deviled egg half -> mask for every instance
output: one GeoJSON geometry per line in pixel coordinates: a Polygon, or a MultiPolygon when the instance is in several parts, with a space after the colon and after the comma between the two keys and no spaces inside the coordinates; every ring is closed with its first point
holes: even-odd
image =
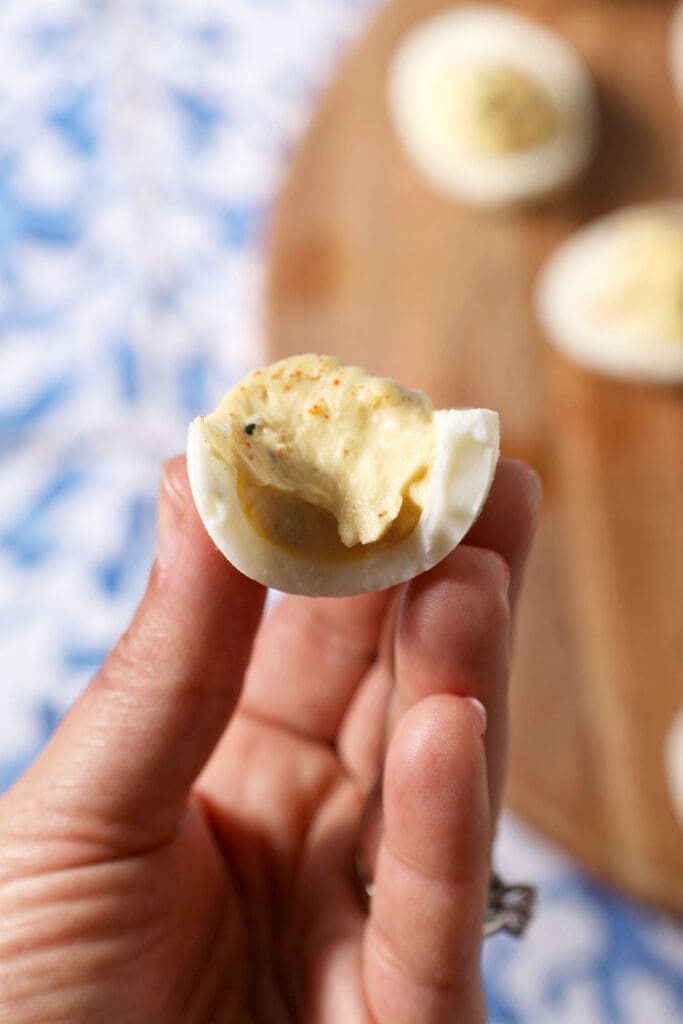
{"type": "Polygon", "coordinates": [[[539,279],[536,298],[538,316],[549,340],[571,357],[599,371],[615,376],[666,382],[683,382],[683,201],[671,201],[626,208],[599,219],[571,236],[553,253],[539,279]]]}
{"type": "Polygon", "coordinates": [[[491,5],[465,5],[434,17],[412,30],[399,46],[390,65],[387,85],[388,105],[399,140],[416,167],[437,190],[477,205],[502,205],[529,202],[558,191],[583,171],[593,153],[596,135],[596,102],[592,80],[580,57],[557,35],[527,18],[491,5]]]}
{"type": "Polygon", "coordinates": [[[276,590],[313,595],[346,595],[382,589],[409,579],[439,562],[458,544],[478,516],[491,486],[499,453],[499,423],[497,413],[483,409],[434,411],[427,396],[326,355],[306,354],[286,359],[250,374],[225,395],[214,412],[190,423],[187,462],[192,493],[203,524],[222,554],[244,574],[276,590]]]}

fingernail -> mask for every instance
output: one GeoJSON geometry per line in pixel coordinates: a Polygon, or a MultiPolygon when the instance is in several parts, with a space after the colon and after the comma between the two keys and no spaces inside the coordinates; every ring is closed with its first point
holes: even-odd
{"type": "Polygon", "coordinates": [[[175,488],[165,465],[162,470],[159,494],[159,501],[157,521],[157,564],[162,571],[171,567],[176,560],[183,535],[184,515],[184,508],[182,497],[175,488]]]}
{"type": "Polygon", "coordinates": [[[478,724],[481,738],[483,739],[486,733],[487,721],[487,713],[483,704],[476,697],[466,697],[465,699],[470,706],[474,709],[478,719],[478,724]]]}
{"type": "Polygon", "coordinates": [[[543,484],[540,476],[536,470],[531,466],[527,464],[522,464],[525,466],[528,482],[529,501],[532,513],[537,516],[539,512],[543,495],[543,484]]]}

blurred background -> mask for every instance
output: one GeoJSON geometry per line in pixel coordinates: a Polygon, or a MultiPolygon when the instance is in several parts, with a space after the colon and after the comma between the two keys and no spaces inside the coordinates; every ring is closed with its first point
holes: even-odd
{"type": "Polygon", "coordinates": [[[505,452],[530,459],[545,480],[546,507],[517,636],[510,797],[496,853],[503,877],[539,883],[539,912],[522,942],[504,935],[486,942],[485,969],[492,1024],[672,1024],[683,1019],[683,837],[667,760],[675,715],[683,703],[683,515],[683,425],[680,389],[605,381],[550,350],[533,316],[532,292],[539,269],[558,242],[588,220],[627,203],[683,194],[683,114],[668,78],[666,38],[674,5],[654,0],[512,3],[571,39],[591,69],[600,98],[601,138],[587,176],[558,200],[530,212],[475,212],[430,190],[397,144],[384,104],[384,80],[394,48],[413,24],[450,5],[435,0],[198,0],[5,0],[0,7],[0,788],[6,788],[33,757],[125,625],[141,593],[153,554],[156,489],[161,459],[183,448],[188,419],[210,409],[239,376],[266,360],[309,348],[334,352],[430,392],[436,403],[482,404],[501,409],[505,452]]]}

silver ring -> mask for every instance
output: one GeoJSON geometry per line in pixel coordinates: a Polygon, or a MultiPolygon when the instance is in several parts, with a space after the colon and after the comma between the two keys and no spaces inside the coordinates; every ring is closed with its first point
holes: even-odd
{"type": "Polygon", "coordinates": [[[534,886],[525,883],[505,884],[496,873],[492,872],[490,877],[487,907],[483,927],[483,936],[487,937],[504,930],[517,937],[522,937],[533,915],[536,902],[536,890],[534,886]]]}
{"type": "MultiPolygon", "coordinates": [[[[482,931],[483,938],[505,931],[516,937],[522,937],[534,913],[536,901],[536,887],[525,883],[505,884],[497,873],[492,872],[490,878],[487,905],[482,931]]],[[[374,883],[363,869],[361,859],[356,857],[356,877],[359,883],[360,893],[367,913],[373,895],[374,883]]]]}

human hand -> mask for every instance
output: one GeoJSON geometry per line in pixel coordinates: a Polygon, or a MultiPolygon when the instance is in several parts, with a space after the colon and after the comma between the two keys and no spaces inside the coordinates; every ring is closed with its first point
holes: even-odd
{"type": "Polygon", "coordinates": [[[213,547],[194,510],[181,458],[165,466],[160,497],[158,556],[134,621],[32,766],[0,801],[0,1021],[9,1024],[196,1024],[298,1021],[334,1024],[480,1024],[486,1019],[478,965],[493,820],[500,804],[504,760],[509,618],[532,535],[540,488],[530,471],[503,459],[484,511],[464,543],[432,571],[393,591],[345,599],[285,598],[260,626],[264,589],[238,574],[213,547]],[[370,913],[363,909],[353,874],[362,823],[367,834],[380,833],[370,913]],[[383,779],[383,825],[379,831],[370,794],[380,774],[383,779]],[[487,707],[486,736],[481,711],[472,696],[487,707]]]}

